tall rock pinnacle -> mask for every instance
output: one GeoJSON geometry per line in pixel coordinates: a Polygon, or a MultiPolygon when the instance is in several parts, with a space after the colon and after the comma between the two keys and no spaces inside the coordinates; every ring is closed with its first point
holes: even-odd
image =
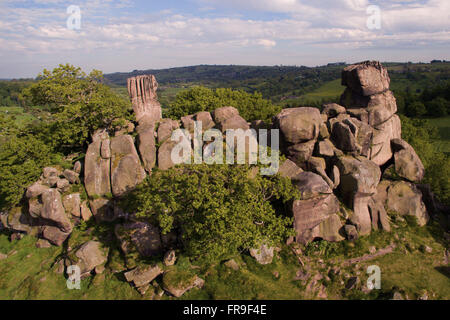
{"type": "Polygon", "coordinates": [[[155,77],[152,75],[142,75],[127,79],[127,87],[132,102],[132,106],[135,113],[136,119],[139,122],[156,122],[160,120],[162,116],[161,106],[157,98],[157,92],[158,84],[155,77]]]}

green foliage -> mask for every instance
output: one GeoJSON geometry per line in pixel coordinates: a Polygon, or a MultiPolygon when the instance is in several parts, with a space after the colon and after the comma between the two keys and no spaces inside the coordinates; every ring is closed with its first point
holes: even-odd
{"type": "Polygon", "coordinates": [[[236,90],[220,88],[214,90],[203,87],[194,87],[194,88],[178,93],[175,100],[170,106],[166,116],[178,119],[185,115],[192,114],[202,111],[212,111],[218,108],[226,106],[232,106],[238,109],[242,117],[249,121],[254,120],[259,120],[270,121],[273,116],[280,112],[280,107],[272,105],[270,101],[263,99],[261,93],[256,93],[250,94],[242,90],[236,90]]]}
{"type": "Polygon", "coordinates": [[[0,106],[23,106],[26,102],[24,98],[21,93],[23,89],[29,86],[33,82],[26,80],[14,80],[12,81],[0,81],[0,106]]]}
{"type": "Polygon", "coordinates": [[[442,152],[438,152],[431,141],[439,137],[437,129],[429,126],[426,120],[411,119],[401,116],[402,124],[402,135],[403,139],[411,144],[424,164],[426,172],[424,182],[430,184],[433,191],[443,203],[450,204],[450,157],[442,152]]]}
{"type": "Polygon", "coordinates": [[[299,195],[288,179],[277,176],[269,178],[265,178],[259,175],[253,179],[248,178],[249,171],[247,166],[207,165],[196,165],[185,167],[179,167],[164,171],[157,171],[126,198],[124,205],[128,210],[137,212],[137,217],[155,220],[165,234],[175,228],[181,233],[187,254],[210,261],[223,259],[239,251],[259,246],[263,240],[271,244],[278,243],[287,236],[292,235],[292,218],[278,216],[270,201],[279,199],[285,202],[299,195]]]}
{"type": "Polygon", "coordinates": [[[83,146],[90,135],[99,128],[111,129],[124,123],[124,119],[131,119],[131,110],[129,101],[116,95],[110,88],[102,83],[102,73],[94,69],[88,76],[79,68],[67,64],[58,66],[52,71],[44,70],[38,77],[38,81],[24,90],[24,95],[35,105],[45,106],[49,108],[51,116],[35,130],[46,143],[59,150],[67,149],[72,150],[83,146]]]}
{"type": "Polygon", "coordinates": [[[425,115],[427,111],[427,110],[425,106],[422,102],[418,101],[416,101],[409,105],[409,106],[407,110],[406,111],[406,115],[410,117],[421,117],[425,115]]]}
{"type": "Polygon", "coordinates": [[[429,115],[435,117],[439,117],[447,115],[450,110],[450,102],[442,97],[437,97],[430,101],[427,105],[427,111],[429,115]]]}
{"type": "Polygon", "coordinates": [[[53,155],[51,148],[49,147],[32,135],[25,135],[23,136],[10,136],[7,141],[0,143],[0,208],[9,207],[16,205],[20,202],[25,188],[38,179],[42,172],[42,168],[50,164],[61,160],[57,155],[53,155]]]}

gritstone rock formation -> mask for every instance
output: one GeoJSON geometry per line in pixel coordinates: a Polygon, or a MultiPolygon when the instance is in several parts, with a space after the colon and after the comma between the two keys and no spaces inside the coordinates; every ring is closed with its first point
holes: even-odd
{"type": "MultiPolygon", "coordinates": [[[[341,98],[341,105],[334,103],[324,105],[321,113],[318,108],[304,107],[285,109],[273,118],[273,128],[281,130],[281,152],[289,159],[280,164],[279,174],[290,179],[300,192],[302,197],[289,204],[293,216],[297,242],[305,244],[316,239],[331,241],[351,240],[375,230],[391,231],[389,213],[416,217],[419,225],[425,225],[430,220],[421,190],[426,190],[426,198],[436,207],[432,193],[424,186],[416,186],[424,177],[424,167],[413,148],[401,138],[401,125],[395,98],[389,88],[390,80],[386,69],[378,62],[364,62],[344,68],[341,82],[347,87],[341,98]]],[[[60,170],[56,168],[44,168],[41,178],[26,189],[27,207],[14,209],[0,216],[2,225],[17,233],[34,234],[60,247],[69,236],[74,225],[93,216],[97,222],[124,219],[115,226],[115,235],[127,260],[128,271],[125,275],[141,292],[145,292],[149,282],[162,272],[159,267],[135,268],[134,261],[135,256],[147,258],[172,250],[179,239],[178,233],[161,234],[160,230],[147,221],[139,221],[115,205],[115,198],[123,197],[138,185],[155,166],[164,171],[172,167],[171,152],[176,143],[170,139],[173,131],[181,127],[192,135],[195,121],[202,121],[203,130],[214,128],[220,133],[230,129],[250,129],[250,124],[240,116],[236,108],[228,106],[213,111],[187,115],[179,121],[161,118],[161,108],[156,95],[157,83],[154,76],[146,75],[128,79],[128,87],[138,125],[129,124],[128,129],[111,132],[100,130],[94,133],[83,164],[77,162],[72,170],[60,170]],[[72,187],[80,182],[84,185],[89,199],[82,199],[79,192],[72,192],[72,187]],[[81,168],[84,168],[84,175],[80,177],[81,168]]],[[[89,242],[76,251],[76,257],[82,260],[84,275],[105,262],[97,242],[89,242]]],[[[178,288],[167,284],[172,274],[165,274],[166,290],[177,297],[194,286],[202,286],[202,279],[194,279],[186,287],[178,288]]],[[[264,247],[264,252],[259,248],[252,249],[252,255],[262,263],[270,263],[274,248],[264,247]]],[[[258,128],[263,122],[254,120],[251,127],[258,128]]]]}
{"type": "Polygon", "coordinates": [[[144,122],[156,122],[162,117],[161,106],[157,99],[157,90],[158,84],[155,77],[152,75],[143,75],[127,79],[127,87],[132,103],[133,109],[135,113],[136,119],[139,123],[144,122]]]}

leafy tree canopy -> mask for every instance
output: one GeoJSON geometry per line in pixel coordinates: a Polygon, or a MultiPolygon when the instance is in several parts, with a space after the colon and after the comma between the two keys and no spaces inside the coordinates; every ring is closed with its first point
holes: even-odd
{"type": "Polygon", "coordinates": [[[82,147],[93,132],[99,128],[105,128],[110,129],[123,124],[125,119],[131,119],[132,115],[130,102],[118,96],[107,86],[101,82],[103,76],[100,71],[94,70],[87,76],[80,68],[68,64],[60,65],[52,71],[44,70],[38,77],[38,81],[24,90],[24,94],[33,104],[49,107],[50,115],[49,120],[40,125],[37,131],[48,144],[57,149],[74,149],[82,147]]]}
{"type": "Polygon", "coordinates": [[[286,237],[292,234],[292,218],[277,215],[271,201],[279,200],[283,203],[300,196],[297,190],[292,185],[289,179],[278,176],[268,178],[258,175],[254,178],[249,179],[249,166],[203,165],[190,166],[173,168],[167,171],[156,171],[128,196],[124,203],[124,207],[137,213],[138,217],[148,219],[159,225],[164,234],[176,228],[182,235],[182,239],[188,254],[194,257],[212,261],[224,259],[238,251],[259,246],[263,241],[269,244],[277,243],[286,237]]]}
{"type": "Polygon", "coordinates": [[[251,94],[241,90],[236,90],[220,88],[216,89],[209,89],[205,87],[198,86],[178,93],[175,100],[170,106],[166,116],[177,119],[183,116],[196,113],[202,111],[212,111],[218,108],[226,106],[232,106],[238,109],[242,117],[249,121],[256,120],[262,120],[270,122],[272,117],[281,111],[281,108],[272,104],[269,100],[265,100],[260,93],[255,93],[251,94]]]}

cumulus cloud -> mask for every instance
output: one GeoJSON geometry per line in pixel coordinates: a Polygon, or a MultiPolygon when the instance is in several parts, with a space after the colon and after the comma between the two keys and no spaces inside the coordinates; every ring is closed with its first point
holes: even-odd
{"type": "Polygon", "coordinates": [[[58,0],[13,1],[5,0],[0,5],[3,17],[0,21],[0,44],[1,70],[12,69],[10,61],[21,55],[38,70],[50,61],[64,62],[68,58],[87,59],[98,67],[135,69],[137,63],[143,67],[154,67],[192,63],[213,63],[230,59],[228,63],[247,61],[269,64],[280,64],[292,62],[294,58],[288,61],[276,60],[284,57],[293,56],[307,47],[311,62],[318,56],[328,53],[328,61],[335,60],[334,53],[323,49],[347,50],[349,56],[354,56],[353,50],[367,49],[393,51],[408,48],[440,48],[449,46],[450,34],[450,0],[429,0],[425,1],[405,0],[372,1],[364,0],[325,0],[321,1],[305,0],[197,0],[200,8],[209,8],[195,14],[170,10],[155,12],[138,11],[140,5],[128,0],[104,0],[79,1],[83,20],[81,30],[68,30],[65,23],[67,16],[65,9],[67,2],[58,0]],[[366,22],[368,17],[366,10],[370,4],[379,5],[381,10],[382,28],[378,30],[368,30],[366,22]],[[246,13],[250,11],[283,14],[270,19],[250,19],[246,13]],[[220,14],[225,7],[240,15],[220,14]],[[260,55],[249,59],[249,53],[260,55]],[[134,7],[132,15],[127,10],[134,7]]]}

